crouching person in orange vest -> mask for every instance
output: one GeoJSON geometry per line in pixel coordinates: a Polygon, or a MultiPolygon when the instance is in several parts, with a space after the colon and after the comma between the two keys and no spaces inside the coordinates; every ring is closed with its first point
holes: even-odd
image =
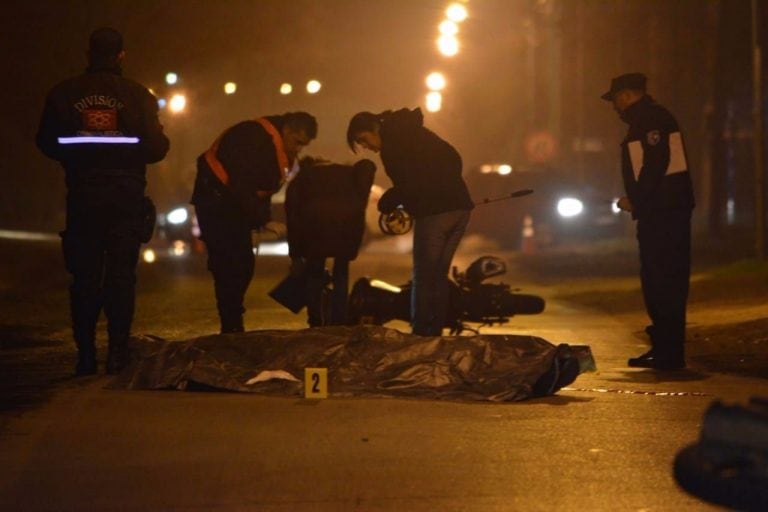
{"type": "Polygon", "coordinates": [[[215,292],[222,333],[243,332],[244,297],[254,272],[254,259],[251,232],[272,225],[270,214],[271,196],[280,189],[299,152],[317,136],[317,122],[313,116],[305,112],[290,112],[282,115],[268,116],[241,122],[227,129],[197,161],[197,175],[191,202],[195,207],[201,234],[200,238],[205,243],[208,254],[208,268],[213,275],[215,292]]]}

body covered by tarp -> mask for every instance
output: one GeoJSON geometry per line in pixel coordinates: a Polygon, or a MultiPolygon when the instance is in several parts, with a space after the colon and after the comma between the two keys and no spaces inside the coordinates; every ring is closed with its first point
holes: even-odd
{"type": "Polygon", "coordinates": [[[153,337],[139,337],[132,340],[133,361],[115,380],[113,387],[125,389],[184,389],[199,386],[236,391],[303,396],[305,368],[327,368],[329,396],[391,396],[459,400],[513,401],[552,394],[575,379],[579,372],[579,360],[592,359],[587,346],[554,345],[536,336],[506,335],[487,335],[444,337],[421,337],[378,326],[362,326],[350,327],[327,327],[298,330],[264,330],[233,334],[205,336],[184,341],[168,341],[153,337]]]}

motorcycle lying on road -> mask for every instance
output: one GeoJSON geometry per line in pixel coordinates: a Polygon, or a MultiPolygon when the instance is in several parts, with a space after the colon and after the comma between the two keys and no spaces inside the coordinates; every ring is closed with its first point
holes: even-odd
{"type": "MultiPolygon", "coordinates": [[[[545,300],[538,296],[518,293],[504,283],[486,283],[484,280],[507,273],[505,261],[493,256],[483,256],[474,261],[463,273],[454,266],[452,270],[452,279],[449,279],[449,305],[445,325],[452,335],[457,335],[466,330],[478,334],[480,327],[507,323],[512,316],[523,314],[539,314],[545,309],[545,300]],[[479,324],[476,328],[469,327],[467,323],[479,324]]],[[[411,283],[395,286],[379,280],[363,277],[356,281],[350,294],[348,316],[351,324],[365,323],[382,325],[395,319],[410,322],[411,318],[411,283]]]]}

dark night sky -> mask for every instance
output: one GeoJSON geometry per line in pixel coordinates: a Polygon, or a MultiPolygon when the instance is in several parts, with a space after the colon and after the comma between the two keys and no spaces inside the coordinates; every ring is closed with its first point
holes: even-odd
{"type": "MultiPolygon", "coordinates": [[[[185,174],[187,187],[195,158],[223,128],[241,119],[298,109],[313,112],[320,122],[320,134],[309,152],[335,159],[352,159],[344,144],[346,122],[355,112],[417,105],[423,94],[423,80],[432,63],[440,61],[433,44],[446,1],[388,0],[384,2],[340,0],[183,1],[179,0],[44,1],[7,3],[2,23],[5,50],[2,57],[7,76],[3,87],[11,100],[3,102],[3,118],[15,120],[2,128],[2,136],[12,150],[0,156],[4,183],[30,190],[42,183],[62,191],[55,163],[48,161],[34,149],[33,139],[45,94],[55,82],[83,71],[88,33],[97,26],[110,25],[123,32],[127,54],[123,74],[161,91],[164,73],[171,70],[179,73],[189,100],[189,111],[175,118],[164,112],[161,117],[174,146],[165,163],[178,168],[163,171],[167,174],[185,174]],[[323,81],[321,93],[312,97],[301,90],[310,77],[323,81]],[[220,91],[224,81],[238,82],[238,93],[229,98],[220,91]],[[296,92],[286,98],[277,93],[280,82],[292,82],[296,92]],[[17,174],[24,165],[24,178],[17,174]]],[[[11,216],[20,205],[6,202],[0,213],[11,216]]],[[[179,199],[187,193],[181,186],[179,199]]],[[[51,193],[51,201],[60,201],[51,193]]]]}
{"type": "MultiPolygon", "coordinates": [[[[25,226],[61,227],[64,192],[62,174],[55,162],[48,161],[34,148],[34,135],[46,92],[55,82],[83,71],[88,33],[98,26],[110,25],[124,33],[127,55],[123,74],[162,92],[162,78],[169,69],[179,73],[189,100],[189,110],[180,116],[160,115],[174,146],[165,162],[149,174],[150,190],[174,201],[186,201],[194,171],[194,159],[221,130],[241,119],[299,109],[314,113],[320,124],[320,135],[307,152],[341,161],[352,158],[344,143],[347,120],[357,111],[422,106],[427,72],[438,69],[449,75],[442,112],[427,115],[427,125],[456,145],[463,155],[467,169],[486,161],[522,162],[521,142],[529,130],[540,128],[559,104],[558,128],[562,139],[558,165],[568,165],[568,148],[579,118],[581,135],[601,138],[609,149],[594,164],[614,174],[615,147],[623,129],[610,108],[598,99],[613,75],[627,71],[646,71],[659,100],[681,104],[681,122],[697,131],[713,79],[707,42],[715,39],[717,23],[709,19],[720,3],[713,0],[570,0],[549,2],[562,7],[558,22],[549,22],[540,0],[472,0],[466,4],[471,17],[460,26],[461,53],[450,60],[439,55],[434,44],[448,0],[133,0],[25,1],[6,1],[0,27],[3,36],[2,135],[4,150],[0,156],[0,227],[25,226]],[[314,97],[302,91],[308,78],[321,79],[324,88],[314,97]],[[220,91],[224,81],[238,82],[238,93],[228,98],[220,91]],[[277,94],[280,82],[292,82],[296,92],[286,97],[277,94]],[[548,52],[547,40],[561,43],[559,54],[548,52]],[[535,62],[538,78],[531,80],[529,63],[535,62]],[[531,23],[539,30],[532,37],[531,23]]],[[[745,10],[746,0],[729,0],[729,5],[745,10]]]]}

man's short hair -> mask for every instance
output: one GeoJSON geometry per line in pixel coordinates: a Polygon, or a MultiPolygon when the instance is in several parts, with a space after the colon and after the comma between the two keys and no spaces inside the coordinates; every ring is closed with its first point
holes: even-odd
{"type": "Polygon", "coordinates": [[[89,53],[92,58],[99,59],[103,59],[115,57],[123,51],[123,39],[121,34],[115,29],[108,27],[103,27],[95,30],[91,33],[89,40],[89,53]]]}
{"type": "Polygon", "coordinates": [[[296,112],[290,112],[283,114],[285,124],[294,130],[302,130],[311,139],[315,139],[317,136],[318,126],[315,117],[306,112],[300,111],[296,112]]]}

